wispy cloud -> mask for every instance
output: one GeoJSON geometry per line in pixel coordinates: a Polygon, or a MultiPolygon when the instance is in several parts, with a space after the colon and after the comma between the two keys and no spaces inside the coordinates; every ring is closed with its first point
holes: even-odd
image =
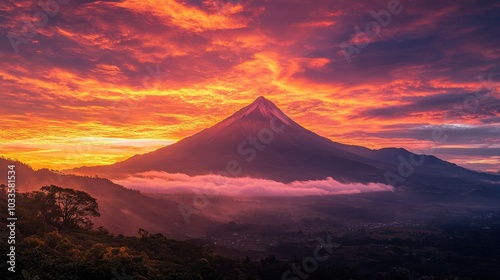
{"type": "Polygon", "coordinates": [[[384,184],[376,183],[363,184],[359,183],[341,183],[331,178],[327,178],[323,180],[297,181],[287,184],[270,180],[249,178],[229,178],[218,175],[212,175],[190,176],[183,174],[173,174],[165,172],[150,171],[145,173],[134,174],[123,180],[115,180],[115,182],[128,188],[137,189],[143,192],[152,193],[162,193],[166,194],[179,193],[200,193],[233,196],[295,196],[318,195],[351,194],[366,192],[393,191],[392,187],[384,184]]]}
{"type": "MultiPolygon", "coordinates": [[[[386,8],[387,0],[355,1],[341,0],[289,1],[242,0],[225,4],[223,13],[213,0],[196,1],[154,0],[88,1],[74,0],[60,6],[59,12],[43,26],[37,27],[37,35],[20,44],[18,54],[14,52],[7,35],[11,33],[21,33],[26,20],[37,20],[32,16],[43,9],[36,2],[7,0],[0,3],[0,58],[4,65],[0,71],[0,113],[2,117],[0,142],[5,143],[31,138],[41,139],[64,134],[70,142],[85,136],[127,138],[180,139],[212,125],[228,116],[230,112],[247,104],[260,95],[265,95],[297,121],[313,131],[337,141],[379,148],[395,142],[410,149],[414,139],[404,132],[393,141],[383,134],[387,126],[396,126],[401,133],[411,124],[443,125],[450,122],[444,118],[453,103],[482,85],[475,77],[492,73],[494,82],[500,80],[500,31],[497,27],[500,4],[493,0],[420,2],[400,0],[404,8],[362,53],[347,64],[338,43],[351,40],[355,26],[362,26],[373,19],[371,12],[386,8]],[[144,78],[148,68],[158,66],[167,75],[144,88],[144,78]],[[140,100],[120,122],[111,117],[121,112],[113,104],[126,104],[130,100],[140,100]],[[371,138],[355,134],[361,127],[371,138]]],[[[498,82],[493,97],[460,122],[467,125],[498,124],[498,82]]],[[[52,154],[53,168],[65,168],[56,154],[52,154]]],[[[469,131],[463,131],[462,137],[476,137],[469,131]]],[[[38,159],[32,156],[27,163],[34,164],[38,159]]],[[[131,156],[130,150],[124,149],[123,156],[131,156]]],[[[477,136],[476,141],[491,141],[477,136]]],[[[101,158],[96,155],[94,160],[97,164],[101,158]]]]}

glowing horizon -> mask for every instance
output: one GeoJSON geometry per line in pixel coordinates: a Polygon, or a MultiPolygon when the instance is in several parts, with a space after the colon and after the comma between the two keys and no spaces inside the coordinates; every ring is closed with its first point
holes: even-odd
{"type": "Polygon", "coordinates": [[[493,1],[480,5],[443,1],[433,4],[391,0],[361,2],[319,0],[308,4],[298,1],[224,1],[220,0],[156,1],[60,1],[58,12],[47,10],[31,1],[9,1],[1,2],[0,28],[2,32],[0,80],[1,117],[0,155],[17,159],[38,168],[64,169],[82,166],[109,164],[168,145],[217,123],[262,95],[272,101],[291,118],[309,130],[337,142],[365,146],[369,148],[402,147],[416,152],[433,148],[432,154],[471,169],[492,172],[500,172],[500,123],[499,70],[498,31],[489,21],[500,8],[500,4],[493,1]],[[393,3],[390,21],[365,43],[355,30],[377,21],[374,15],[390,8],[389,3],[393,3]],[[37,21],[35,14],[41,11],[48,15],[46,24],[39,23],[34,34],[23,35],[26,18],[37,21]],[[442,129],[448,136],[445,143],[435,143],[430,136],[435,129],[442,129]],[[360,53],[352,53],[347,61],[341,45],[356,46],[360,53]],[[27,40],[13,47],[9,38],[13,34],[27,40]]]}

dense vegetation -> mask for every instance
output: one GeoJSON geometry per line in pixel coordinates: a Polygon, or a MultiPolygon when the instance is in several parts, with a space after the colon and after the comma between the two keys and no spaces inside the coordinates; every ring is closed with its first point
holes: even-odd
{"type": "MultiPolygon", "coordinates": [[[[17,208],[18,222],[16,247],[17,253],[17,271],[15,275],[7,271],[5,260],[0,265],[0,279],[46,279],[55,280],[86,279],[126,280],[133,279],[193,280],[286,279],[290,280],[307,279],[478,279],[493,279],[499,273],[489,269],[497,260],[498,239],[494,234],[483,236],[460,232],[454,236],[464,235],[462,240],[430,236],[418,242],[408,239],[390,238],[388,242],[362,237],[345,237],[337,239],[345,248],[355,248],[359,252],[336,254],[323,263],[313,272],[301,278],[292,274],[284,278],[282,274],[294,264],[300,265],[304,258],[296,256],[295,252],[306,251],[305,256],[312,256],[315,244],[310,241],[294,244],[282,244],[269,252],[280,256],[279,250],[287,252],[288,260],[282,257],[277,258],[272,255],[257,261],[246,258],[229,258],[214,253],[216,248],[200,240],[181,241],[169,239],[160,234],[150,234],[146,229],[138,229],[137,236],[114,236],[101,226],[94,230],[89,218],[99,216],[98,206],[95,200],[86,193],[47,185],[39,191],[17,195],[17,208]],[[473,263],[478,257],[483,268],[477,274],[468,274],[459,270],[473,263]],[[449,264],[444,275],[436,277],[420,272],[427,266],[439,275],[440,263],[449,264]],[[355,266],[343,260],[358,256],[364,259],[355,266]]],[[[1,219],[6,219],[6,195],[1,192],[1,219]]],[[[7,243],[2,242],[0,251],[7,252],[7,243]]]]}
{"type": "MultiPolygon", "coordinates": [[[[139,229],[136,237],[112,236],[103,227],[93,230],[88,218],[92,216],[98,216],[97,205],[86,193],[47,185],[39,191],[17,195],[18,224],[17,245],[18,267],[25,270],[32,276],[38,276],[42,279],[116,279],[120,280],[131,279],[260,279],[256,270],[252,269],[248,260],[233,260],[215,255],[201,242],[169,240],[160,234],[149,234],[145,229],[139,229]]],[[[2,218],[6,219],[5,195],[2,194],[2,218]]],[[[4,261],[1,266],[2,274],[9,275],[4,261]]],[[[2,243],[2,252],[7,252],[6,243],[2,243]]],[[[18,278],[22,279],[19,271],[18,278]]]]}

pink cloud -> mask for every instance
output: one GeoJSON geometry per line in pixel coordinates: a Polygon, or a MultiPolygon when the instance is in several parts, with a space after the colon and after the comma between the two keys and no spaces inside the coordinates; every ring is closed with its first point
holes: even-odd
{"type": "Polygon", "coordinates": [[[206,195],[247,196],[296,196],[319,195],[352,194],[366,192],[389,191],[393,191],[392,187],[384,184],[376,183],[363,184],[359,183],[341,183],[329,177],[323,180],[297,181],[287,184],[275,181],[263,179],[256,179],[247,177],[243,178],[230,178],[217,175],[212,175],[190,176],[183,174],[173,174],[165,172],[152,171],[142,173],[134,174],[123,180],[115,180],[115,182],[129,188],[139,190],[146,193],[162,193],[166,194],[181,193],[202,193],[206,195]]]}

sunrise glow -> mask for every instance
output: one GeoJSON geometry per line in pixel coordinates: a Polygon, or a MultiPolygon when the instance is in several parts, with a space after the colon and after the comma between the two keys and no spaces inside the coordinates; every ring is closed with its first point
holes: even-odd
{"type": "Polygon", "coordinates": [[[23,161],[37,168],[65,169],[85,165],[109,164],[165,146],[215,124],[262,95],[271,100],[289,116],[306,128],[335,141],[374,148],[403,147],[415,152],[432,149],[433,153],[467,168],[498,173],[500,164],[500,98],[498,94],[499,60],[498,38],[491,38],[490,10],[499,9],[500,3],[478,6],[450,1],[439,1],[434,7],[414,1],[399,1],[399,13],[391,14],[391,21],[374,36],[348,60],[340,44],[360,44],[355,28],[364,29],[367,23],[375,20],[370,12],[388,9],[387,5],[365,2],[315,0],[318,5],[304,5],[304,1],[181,1],[61,1],[58,12],[48,16],[45,26],[34,14],[45,9],[32,1],[2,1],[0,23],[3,39],[0,48],[0,101],[0,154],[23,161]],[[446,143],[435,143],[431,137],[433,129],[443,129],[447,135],[446,143]],[[37,23],[36,32],[26,37],[26,20],[37,23]],[[462,22],[447,23],[450,14],[462,18],[462,22]],[[455,27],[448,30],[439,29],[442,22],[455,27]],[[498,44],[487,51],[484,44],[498,44]]]}

